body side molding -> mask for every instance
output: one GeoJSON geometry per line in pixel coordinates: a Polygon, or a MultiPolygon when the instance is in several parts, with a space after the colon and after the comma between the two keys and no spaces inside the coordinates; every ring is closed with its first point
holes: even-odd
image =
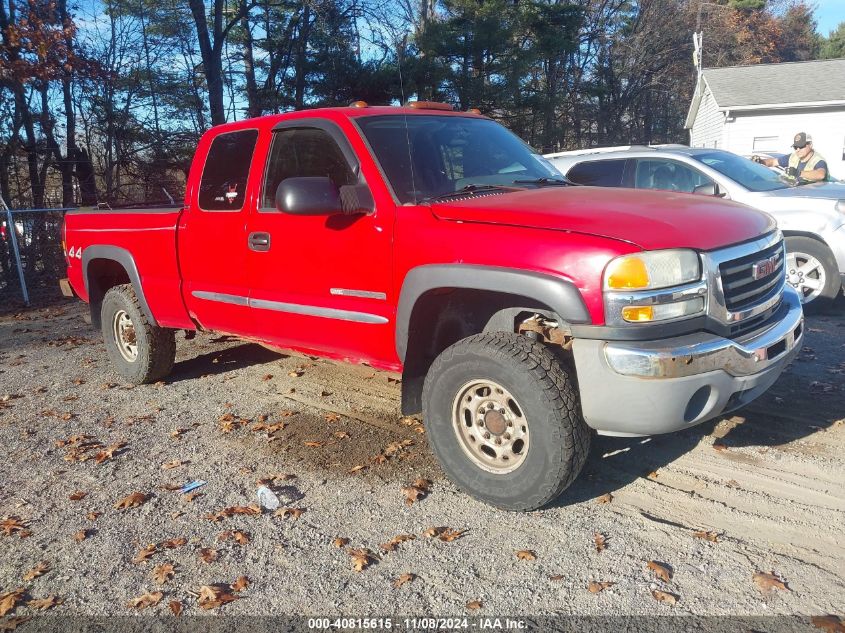
{"type": "Polygon", "coordinates": [[[406,276],[401,289],[397,311],[396,336],[396,349],[401,362],[405,361],[408,344],[411,315],[419,298],[428,291],[440,288],[459,288],[497,292],[529,297],[538,300],[552,308],[567,323],[589,324],[591,319],[580,293],[574,284],[564,279],[536,272],[514,269],[464,264],[436,264],[419,266],[410,270],[406,276]]]}

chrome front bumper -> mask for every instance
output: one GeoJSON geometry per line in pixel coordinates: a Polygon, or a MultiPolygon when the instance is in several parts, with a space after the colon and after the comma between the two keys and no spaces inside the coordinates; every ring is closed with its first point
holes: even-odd
{"type": "Polygon", "coordinates": [[[656,378],[673,378],[689,376],[721,369],[733,376],[748,376],[765,370],[781,357],[800,345],[803,338],[803,313],[799,297],[796,291],[789,286],[784,289],[783,302],[789,310],[784,318],[768,329],[744,340],[736,341],[720,338],[704,333],[662,341],[632,344],[624,343],[607,343],[604,352],[609,366],[620,375],[656,378]]]}
{"type": "Polygon", "coordinates": [[[652,435],[682,430],[748,404],[772,386],[800,348],[804,335],[803,313],[797,292],[788,286],[784,291],[783,304],[778,321],[766,329],[737,340],[726,339],[712,334],[700,333],[647,342],[623,342],[576,338],[572,343],[579,386],[583,416],[588,425],[602,434],[626,436],[652,435]]]}

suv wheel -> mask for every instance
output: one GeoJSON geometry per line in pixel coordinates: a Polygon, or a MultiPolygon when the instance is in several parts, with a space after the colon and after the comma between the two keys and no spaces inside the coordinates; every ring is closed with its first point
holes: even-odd
{"type": "Polygon", "coordinates": [[[424,419],[429,442],[443,469],[454,483],[478,499],[507,510],[531,510],[542,506],[559,496],[579,474],[588,454],[590,431],[582,419],[574,380],[549,349],[525,336],[511,333],[485,333],[466,338],[443,351],[433,363],[426,377],[423,394],[424,419]]]}
{"type": "Polygon", "coordinates": [[[175,330],[155,326],[149,323],[141,308],[131,283],[110,288],[105,294],[101,308],[101,328],[108,356],[120,375],[131,383],[139,384],[156,382],[170,373],[175,359],[175,330]]]}
{"type": "Polygon", "coordinates": [[[841,284],[837,263],[827,246],[817,240],[801,236],[790,236],[785,239],[787,253],[786,258],[786,268],[787,282],[795,288],[799,293],[802,303],[806,305],[819,299],[834,299],[838,294],[841,284]]]}

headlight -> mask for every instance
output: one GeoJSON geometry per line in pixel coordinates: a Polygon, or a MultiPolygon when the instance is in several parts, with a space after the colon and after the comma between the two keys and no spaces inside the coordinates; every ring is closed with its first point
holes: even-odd
{"type": "Polygon", "coordinates": [[[674,250],[652,251],[623,256],[612,260],[605,270],[604,285],[606,290],[617,291],[658,289],[681,285],[699,280],[701,273],[700,257],[694,250],[674,250]]]}
{"type": "Polygon", "coordinates": [[[845,200],[838,200],[836,203],[835,208],[838,212],[845,214],[845,200]]]}

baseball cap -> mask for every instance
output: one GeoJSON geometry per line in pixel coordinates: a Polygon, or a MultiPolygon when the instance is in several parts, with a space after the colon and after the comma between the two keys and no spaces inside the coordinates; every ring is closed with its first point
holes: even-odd
{"type": "Polygon", "coordinates": [[[794,136],[793,149],[799,149],[805,147],[808,143],[812,143],[812,136],[804,132],[800,132],[794,136]]]}

